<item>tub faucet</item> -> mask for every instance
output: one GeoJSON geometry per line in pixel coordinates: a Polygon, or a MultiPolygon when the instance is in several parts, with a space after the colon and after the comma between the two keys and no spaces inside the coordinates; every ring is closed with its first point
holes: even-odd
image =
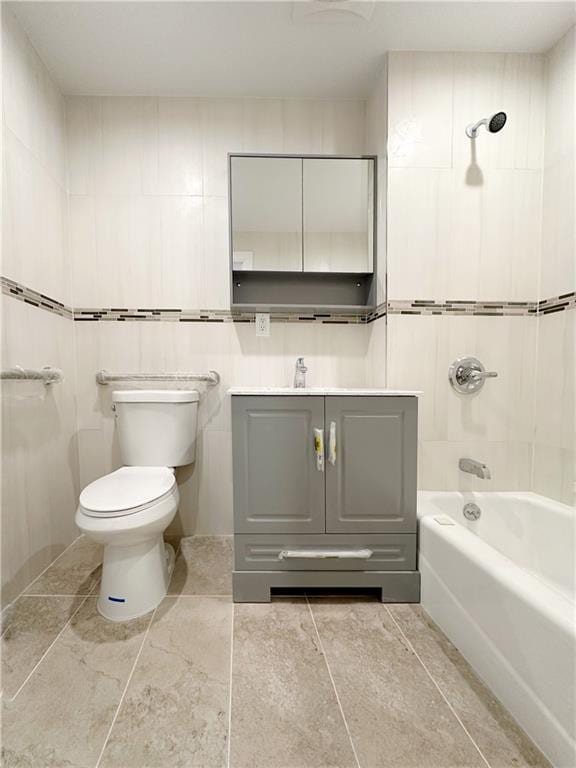
{"type": "Polygon", "coordinates": [[[463,472],[472,474],[481,479],[491,479],[491,474],[489,468],[484,464],[473,459],[467,458],[461,458],[459,461],[459,469],[463,472]]]}
{"type": "Polygon", "coordinates": [[[296,388],[306,388],[306,378],[307,368],[304,362],[304,357],[298,357],[296,363],[295,369],[294,386],[296,388]]]}

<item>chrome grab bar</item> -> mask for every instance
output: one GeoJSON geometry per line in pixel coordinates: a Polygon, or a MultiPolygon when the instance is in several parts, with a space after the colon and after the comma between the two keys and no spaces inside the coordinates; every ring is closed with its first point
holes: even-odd
{"type": "Polygon", "coordinates": [[[332,549],[302,550],[295,549],[293,550],[281,550],[277,558],[281,560],[286,559],[360,559],[367,560],[372,557],[373,551],[369,549],[345,550],[332,549]]]}
{"type": "Polygon", "coordinates": [[[114,382],[156,382],[160,381],[173,382],[179,382],[194,381],[203,382],[213,386],[219,384],[220,380],[220,376],[217,372],[212,370],[207,373],[201,373],[197,374],[189,373],[112,373],[103,369],[96,374],[96,380],[98,384],[105,385],[114,382]]]}
{"type": "Polygon", "coordinates": [[[0,379],[5,381],[9,380],[18,381],[39,381],[47,385],[62,381],[64,377],[61,369],[49,366],[39,369],[26,369],[16,365],[14,368],[7,369],[0,371],[0,379]]]}

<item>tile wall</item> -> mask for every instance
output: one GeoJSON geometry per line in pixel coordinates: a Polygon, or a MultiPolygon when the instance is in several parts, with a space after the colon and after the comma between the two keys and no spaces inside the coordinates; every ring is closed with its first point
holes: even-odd
{"type": "Polygon", "coordinates": [[[205,392],[200,405],[199,448],[195,465],[178,470],[183,501],[172,531],[189,534],[223,534],[232,532],[232,496],[229,386],[236,385],[290,385],[296,356],[306,357],[310,384],[361,386],[368,378],[370,340],[366,327],[355,321],[349,325],[314,322],[272,322],[270,338],[255,338],[254,324],[234,321],[222,311],[229,308],[227,193],[227,152],[273,152],[360,154],[364,150],[365,102],[345,101],[270,99],[246,100],[178,98],[69,98],[66,103],[69,158],[70,241],[76,321],[80,476],[82,486],[121,463],[114,434],[109,387],[99,387],[93,379],[97,370],[146,372],[218,370],[222,378],[219,388],[205,392]],[[89,310],[100,309],[185,309],[177,321],[95,320],[89,310]],[[211,322],[181,322],[186,317],[199,317],[199,309],[211,322]]]}
{"type": "MultiPolygon", "coordinates": [[[[532,485],[534,406],[543,411],[541,378],[550,376],[549,367],[538,365],[539,377],[536,385],[538,323],[561,325],[575,313],[536,320],[537,300],[573,289],[569,281],[551,282],[540,290],[540,249],[543,226],[555,231],[556,224],[542,219],[542,190],[545,143],[546,86],[546,57],[538,55],[423,53],[393,53],[389,55],[388,148],[388,317],[373,324],[387,323],[387,386],[421,389],[419,485],[423,489],[528,490],[532,485]],[[477,355],[488,369],[498,371],[499,378],[487,381],[480,395],[466,398],[455,393],[448,384],[448,369],[453,360],[462,355],[477,355]],[[509,116],[504,131],[493,136],[482,130],[474,143],[465,136],[466,125],[503,108],[509,116]],[[458,472],[458,458],[467,455],[484,462],[491,468],[492,479],[485,482],[458,472]]],[[[562,472],[543,470],[548,494],[565,497],[560,490],[562,472]]],[[[551,354],[542,334],[549,333],[557,341],[563,337],[551,328],[541,333],[541,347],[551,354]]],[[[533,487],[543,489],[537,470],[533,487]]],[[[544,437],[536,454],[546,452],[544,437]]],[[[566,145],[574,146],[573,137],[563,137],[566,145]]],[[[564,360],[575,359],[566,347],[564,360]]],[[[557,412],[550,401],[549,414],[557,412]]],[[[564,250],[555,259],[566,259],[564,250]]]]}
{"type": "MultiPolygon", "coordinates": [[[[2,7],[3,151],[3,192],[2,275],[33,290],[24,302],[2,295],[2,366],[40,367],[51,364],[64,370],[64,382],[47,387],[39,383],[4,382],[2,389],[2,601],[9,602],[77,536],[73,518],[79,488],[76,432],[73,322],[52,310],[60,304],[70,304],[69,268],[65,245],[66,186],[65,179],[65,119],[64,100],[10,11],[2,7]],[[29,302],[42,294],[56,300],[44,312],[29,302]]],[[[10,295],[10,287],[6,283],[3,287],[10,295]]]]}
{"type": "Polygon", "coordinates": [[[539,316],[536,376],[535,431],[533,485],[535,491],[569,503],[576,502],[575,436],[576,432],[574,399],[576,371],[576,313],[573,305],[576,286],[575,185],[575,117],[576,27],[569,32],[546,56],[547,74],[546,135],[544,144],[542,256],[540,274],[540,299],[572,293],[572,307],[539,316]]]}

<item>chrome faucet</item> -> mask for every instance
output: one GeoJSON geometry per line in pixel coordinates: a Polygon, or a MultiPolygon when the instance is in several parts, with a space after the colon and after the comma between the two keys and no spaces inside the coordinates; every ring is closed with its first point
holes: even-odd
{"type": "Polygon", "coordinates": [[[459,469],[463,472],[472,474],[481,479],[491,479],[491,474],[489,468],[484,464],[473,459],[467,458],[460,458],[459,463],[459,469]]]}
{"type": "Polygon", "coordinates": [[[294,388],[306,388],[306,374],[308,369],[305,365],[303,357],[298,357],[296,363],[295,369],[294,384],[294,388]]]}

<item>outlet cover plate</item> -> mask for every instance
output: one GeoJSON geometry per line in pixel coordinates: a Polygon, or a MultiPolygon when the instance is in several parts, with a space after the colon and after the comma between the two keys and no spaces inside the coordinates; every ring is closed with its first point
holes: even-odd
{"type": "Polygon", "coordinates": [[[256,337],[270,337],[270,313],[255,313],[256,337]]]}

